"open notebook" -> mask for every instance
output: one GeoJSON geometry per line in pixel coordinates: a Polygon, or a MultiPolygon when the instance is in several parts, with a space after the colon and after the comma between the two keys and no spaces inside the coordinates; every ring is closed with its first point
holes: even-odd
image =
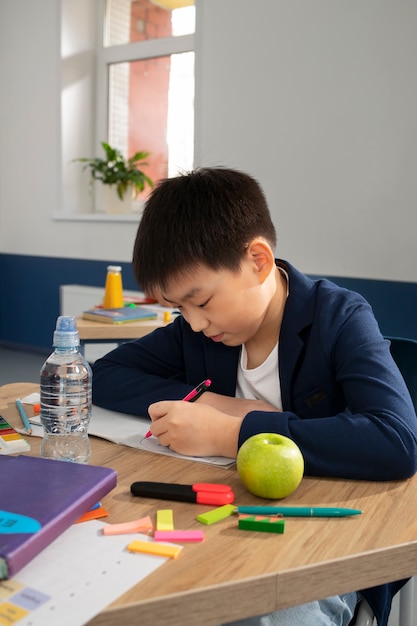
{"type": "MultiPolygon", "coordinates": [[[[181,455],[159,444],[155,437],[145,438],[149,428],[149,419],[107,410],[94,405],[90,424],[88,429],[89,435],[95,436],[123,445],[156,453],[228,468],[234,464],[235,459],[218,456],[214,457],[194,457],[181,455]]],[[[36,436],[43,436],[43,430],[40,424],[40,419],[39,415],[28,418],[34,428],[32,434],[36,436]]],[[[21,402],[32,403],[39,402],[39,394],[32,394],[25,398],[21,402]]]]}

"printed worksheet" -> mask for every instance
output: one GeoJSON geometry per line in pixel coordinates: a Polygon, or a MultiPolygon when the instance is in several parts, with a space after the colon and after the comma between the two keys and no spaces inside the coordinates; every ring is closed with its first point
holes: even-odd
{"type": "Polygon", "coordinates": [[[47,624],[59,624],[59,626],[82,626],[129,589],[169,560],[165,557],[135,553],[126,549],[132,538],[148,541],[153,539],[146,535],[132,534],[104,536],[101,529],[106,525],[99,521],[95,520],[73,525],[37,556],[11,579],[0,581],[0,623],[12,626],[43,626],[47,624]]]}

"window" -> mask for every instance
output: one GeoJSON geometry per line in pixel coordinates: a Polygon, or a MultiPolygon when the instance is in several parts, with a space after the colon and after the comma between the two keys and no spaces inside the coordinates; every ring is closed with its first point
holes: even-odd
{"type": "Polygon", "coordinates": [[[128,157],[139,151],[150,151],[144,171],[154,181],[193,167],[194,121],[194,45],[195,9],[193,0],[102,0],[103,43],[99,47],[98,69],[96,145],[105,140],[128,157]]]}

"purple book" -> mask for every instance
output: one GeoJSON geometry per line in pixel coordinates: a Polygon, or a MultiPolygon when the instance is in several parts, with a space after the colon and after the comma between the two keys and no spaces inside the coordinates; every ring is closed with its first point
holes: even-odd
{"type": "Polygon", "coordinates": [[[117,474],[115,470],[108,468],[40,458],[23,456],[0,456],[0,580],[14,576],[18,571],[62,533],[81,516],[117,485],[117,474]]]}

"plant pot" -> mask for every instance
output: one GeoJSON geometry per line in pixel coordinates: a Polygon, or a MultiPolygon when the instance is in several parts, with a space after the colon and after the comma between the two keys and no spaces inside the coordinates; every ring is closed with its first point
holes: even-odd
{"type": "Polygon", "coordinates": [[[117,189],[115,185],[102,184],[102,205],[105,213],[118,214],[128,214],[132,213],[134,200],[130,193],[126,193],[122,201],[117,194],[117,189]]]}

